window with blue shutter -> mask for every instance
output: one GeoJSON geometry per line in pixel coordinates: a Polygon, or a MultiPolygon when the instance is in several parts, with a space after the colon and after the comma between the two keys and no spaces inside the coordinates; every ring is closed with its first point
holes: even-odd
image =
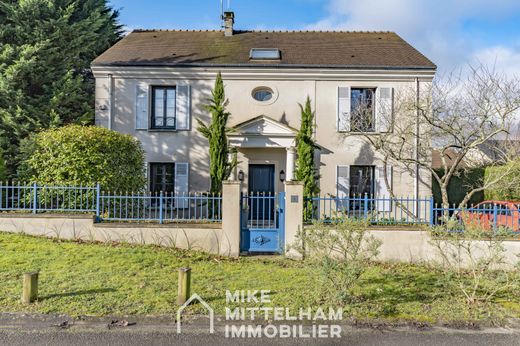
{"type": "Polygon", "coordinates": [[[151,128],[154,129],[176,129],[176,87],[160,87],[156,86],[152,88],[152,105],[151,128]]]}
{"type": "Polygon", "coordinates": [[[149,86],[144,83],[138,83],[136,87],[135,106],[135,130],[148,130],[148,117],[149,119],[148,111],[149,107],[148,106],[149,95],[148,94],[149,86]]]}

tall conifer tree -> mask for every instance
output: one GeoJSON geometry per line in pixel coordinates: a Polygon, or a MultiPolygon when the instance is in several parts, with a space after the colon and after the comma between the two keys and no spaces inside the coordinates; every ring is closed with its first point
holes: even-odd
{"type": "Polygon", "coordinates": [[[122,36],[121,28],[117,22],[118,12],[111,9],[107,0],[1,0],[0,4],[0,147],[3,151],[9,177],[14,177],[19,160],[19,142],[32,132],[69,123],[91,123],[94,115],[94,82],[90,69],[91,61],[118,40],[122,36]]]}
{"type": "Polygon", "coordinates": [[[207,101],[209,102],[205,107],[211,114],[211,122],[206,124],[197,118],[198,126],[198,130],[209,141],[210,173],[211,185],[210,192],[215,194],[221,192],[222,188],[222,182],[229,178],[233,164],[229,162],[228,157],[229,152],[227,134],[231,130],[227,127],[227,123],[230,113],[226,111],[226,106],[228,105],[228,101],[225,96],[224,85],[220,71],[217,76],[212,94],[212,98],[207,101]]]}
{"type": "MultiPolygon", "coordinates": [[[[300,129],[296,137],[297,150],[296,173],[296,179],[304,184],[304,197],[314,197],[319,191],[318,182],[318,176],[314,160],[314,152],[317,146],[313,136],[314,117],[315,115],[311,107],[311,101],[309,97],[307,97],[304,107],[300,103],[301,115],[301,122],[300,129]]],[[[313,206],[311,201],[304,204],[304,211],[307,216],[311,216],[313,206]]]]}

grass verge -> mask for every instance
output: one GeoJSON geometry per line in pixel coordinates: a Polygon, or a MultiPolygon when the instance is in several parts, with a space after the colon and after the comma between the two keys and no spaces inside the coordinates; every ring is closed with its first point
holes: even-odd
{"type": "MultiPolygon", "coordinates": [[[[0,310],[6,312],[62,313],[74,316],[133,315],[153,315],[174,314],[176,310],[177,269],[184,266],[192,267],[192,292],[196,292],[211,304],[218,314],[225,314],[225,290],[270,290],[272,300],[267,306],[286,307],[296,312],[301,308],[328,307],[329,303],[321,298],[319,281],[314,273],[300,262],[278,257],[243,257],[239,259],[222,258],[198,252],[138,245],[113,245],[69,242],[16,234],[0,233],[0,310]],[[40,270],[39,300],[27,307],[20,302],[23,272],[40,270]]],[[[442,274],[434,268],[420,265],[402,264],[373,264],[354,288],[351,302],[344,307],[344,319],[351,318],[364,321],[451,323],[466,321],[499,323],[509,317],[520,318],[520,293],[513,289],[498,296],[490,303],[468,307],[450,282],[442,279],[442,274]]],[[[190,308],[191,313],[202,312],[201,306],[197,304],[190,308]]],[[[259,303],[245,303],[239,307],[259,307],[259,303]]]]}

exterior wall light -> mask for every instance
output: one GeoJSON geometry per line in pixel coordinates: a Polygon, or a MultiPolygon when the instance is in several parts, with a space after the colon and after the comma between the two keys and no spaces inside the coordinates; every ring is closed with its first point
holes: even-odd
{"type": "Polygon", "coordinates": [[[244,174],[243,170],[240,170],[238,173],[238,180],[242,182],[244,181],[244,174]]]}
{"type": "Polygon", "coordinates": [[[281,170],[279,174],[279,178],[282,183],[284,182],[286,178],[286,174],[284,170],[281,170]]]}

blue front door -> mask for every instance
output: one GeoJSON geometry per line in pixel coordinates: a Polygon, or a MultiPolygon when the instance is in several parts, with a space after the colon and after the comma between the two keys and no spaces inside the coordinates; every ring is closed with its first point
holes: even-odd
{"type": "Polygon", "coordinates": [[[270,204],[270,199],[262,200],[256,197],[267,196],[274,197],[275,192],[274,183],[274,177],[275,165],[269,165],[251,164],[249,167],[249,174],[248,193],[254,199],[250,199],[249,207],[252,214],[258,220],[274,220],[274,204],[270,204]]]}
{"type": "Polygon", "coordinates": [[[284,231],[285,219],[284,215],[285,199],[285,192],[275,193],[274,186],[274,165],[249,165],[249,176],[248,193],[241,197],[242,212],[241,229],[241,251],[253,253],[282,253],[284,246],[284,231]]]}

